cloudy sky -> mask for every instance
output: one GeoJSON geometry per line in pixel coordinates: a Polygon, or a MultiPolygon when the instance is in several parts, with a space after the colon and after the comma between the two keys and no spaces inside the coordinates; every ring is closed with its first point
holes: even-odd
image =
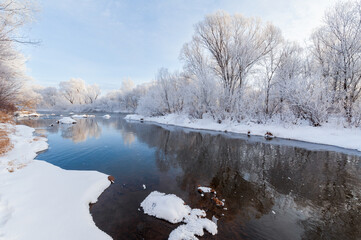
{"type": "Polygon", "coordinates": [[[231,13],[240,13],[248,17],[259,17],[265,21],[269,21],[281,28],[285,37],[302,43],[307,39],[314,28],[321,24],[324,11],[334,4],[337,0],[217,0],[72,0],[38,0],[40,10],[36,15],[36,22],[31,24],[30,35],[33,39],[40,39],[42,43],[38,46],[23,46],[25,54],[29,59],[27,64],[29,74],[35,79],[37,84],[48,86],[55,86],[61,81],[68,80],[72,77],[82,78],[89,83],[97,83],[105,90],[116,89],[120,87],[122,79],[131,78],[136,83],[151,81],[160,67],[165,67],[173,70],[181,68],[181,64],[179,60],[179,52],[183,44],[191,39],[194,24],[202,20],[205,15],[221,9],[231,13]]]}

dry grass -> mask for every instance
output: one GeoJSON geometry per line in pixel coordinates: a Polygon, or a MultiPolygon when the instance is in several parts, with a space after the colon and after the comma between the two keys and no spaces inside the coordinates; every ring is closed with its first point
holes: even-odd
{"type": "Polygon", "coordinates": [[[4,112],[0,111],[0,123],[13,123],[13,119],[12,116],[4,112]]]}
{"type": "Polygon", "coordinates": [[[0,156],[7,152],[8,151],[12,148],[10,141],[11,140],[7,137],[7,133],[1,129],[0,130],[0,156]]]}
{"type": "Polygon", "coordinates": [[[8,165],[7,169],[9,173],[10,172],[11,173],[15,171],[15,169],[21,169],[27,166],[25,165],[27,164],[22,163],[18,164],[20,163],[15,163],[12,161],[10,161],[6,164],[8,165]]]}
{"type": "MultiPolygon", "coordinates": [[[[3,112],[0,111],[0,156],[5,154],[7,152],[13,148],[13,146],[8,136],[12,131],[15,131],[15,129],[10,127],[9,129],[9,125],[15,125],[15,123],[12,116],[3,112]]],[[[16,164],[12,161],[10,161],[6,164],[8,165],[7,170],[11,173],[15,171],[16,169],[20,169],[26,166],[26,165],[22,163],[20,164],[16,164]]],[[[36,141],[40,140],[39,136],[36,140],[35,138],[34,141],[36,141]]]]}
{"type": "Polygon", "coordinates": [[[13,120],[11,116],[5,113],[0,111],[0,156],[7,152],[8,151],[12,148],[11,142],[8,136],[10,130],[4,125],[1,123],[8,123],[13,124],[13,120]]]}
{"type": "Polygon", "coordinates": [[[40,134],[40,135],[33,138],[33,141],[39,141],[44,139],[42,138],[46,138],[46,135],[42,134],[40,134]]]}

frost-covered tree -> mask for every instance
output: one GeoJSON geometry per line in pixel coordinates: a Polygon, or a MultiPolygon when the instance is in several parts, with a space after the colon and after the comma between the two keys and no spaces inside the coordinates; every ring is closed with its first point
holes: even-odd
{"type": "Polygon", "coordinates": [[[39,90],[39,92],[42,96],[43,100],[44,103],[50,107],[53,107],[58,104],[58,100],[59,94],[57,88],[53,87],[48,87],[41,90],[39,90]]]}
{"type": "Polygon", "coordinates": [[[19,90],[22,88],[23,84],[27,78],[25,71],[25,60],[23,56],[16,48],[15,44],[22,43],[32,43],[29,39],[19,34],[19,29],[25,24],[31,20],[33,15],[33,5],[31,1],[23,0],[1,0],[0,3],[0,110],[15,110],[17,102],[19,104],[19,90]]]}
{"type": "Polygon", "coordinates": [[[100,93],[100,89],[96,84],[94,85],[86,85],[85,81],[83,79],[77,78],[72,78],[68,81],[64,81],[59,83],[60,91],[66,100],[71,104],[90,104],[94,103],[97,98],[99,97],[100,93]]]}
{"type": "Polygon", "coordinates": [[[101,93],[101,91],[98,85],[96,84],[92,84],[94,85],[90,85],[86,86],[85,97],[85,103],[91,104],[95,102],[98,98],[101,93]]]}
{"type": "Polygon", "coordinates": [[[320,78],[318,69],[314,67],[315,65],[312,57],[295,43],[291,43],[284,47],[282,60],[275,75],[276,81],[276,87],[279,92],[279,106],[278,110],[284,118],[290,111],[295,119],[303,119],[309,121],[312,125],[317,126],[321,125],[321,123],[327,120],[327,113],[330,103],[327,90],[324,83],[320,78]]]}
{"type": "Polygon", "coordinates": [[[206,55],[204,50],[201,45],[199,39],[195,38],[191,42],[184,45],[181,52],[181,58],[184,63],[184,76],[188,79],[189,83],[188,91],[184,92],[188,94],[185,98],[187,110],[191,116],[198,118],[202,118],[203,114],[209,114],[214,117],[218,117],[216,114],[219,108],[219,99],[222,88],[216,78],[210,66],[209,59],[206,55]]]}
{"type": "Polygon", "coordinates": [[[67,101],[56,87],[44,87],[46,88],[36,89],[34,90],[39,93],[41,96],[41,100],[37,107],[41,109],[61,109],[69,105],[69,102],[67,101]]]}
{"type": "Polygon", "coordinates": [[[332,96],[332,100],[334,104],[341,103],[343,109],[348,122],[351,123],[354,112],[354,106],[361,94],[361,6],[359,1],[350,1],[346,2],[341,2],[335,5],[331,10],[326,13],[323,26],[316,30],[312,37],[313,43],[313,53],[322,72],[323,81],[327,82],[328,88],[332,96]]]}
{"type": "Polygon", "coordinates": [[[15,110],[18,94],[23,84],[26,79],[25,70],[25,62],[23,56],[18,52],[14,50],[13,45],[9,42],[0,42],[0,110],[15,110]]]}
{"type": "Polygon", "coordinates": [[[139,100],[141,96],[145,95],[148,89],[148,84],[142,84],[135,86],[134,82],[129,78],[123,80],[120,89],[110,91],[106,95],[99,98],[95,103],[89,104],[89,108],[97,110],[106,111],[126,112],[130,112],[134,113],[138,106],[139,100]]]}
{"type": "Polygon", "coordinates": [[[36,90],[39,87],[31,85],[29,82],[25,82],[19,90],[17,98],[16,104],[19,110],[32,110],[36,109],[36,106],[42,101],[42,97],[40,93],[36,90]]]}
{"type": "Polygon", "coordinates": [[[279,99],[277,97],[277,72],[281,66],[283,61],[287,61],[287,55],[288,43],[283,43],[283,39],[279,37],[275,43],[275,48],[271,49],[267,55],[262,59],[261,64],[261,73],[262,71],[261,78],[263,83],[264,93],[264,111],[267,117],[271,117],[276,111],[277,107],[279,103],[279,99]]]}
{"type": "Polygon", "coordinates": [[[149,115],[163,115],[176,112],[179,113],[183,111],[185,102],[185,98],[187,89],[186,86],[188,83],[186,77],[181,74],[177,72],[171,74],[167,69],[163,68],[158,71],[155,84],[150,87],[145,96],[144,96],[139,100],[140,102],[138,112],[143,113],[149,115]]]}
{"type": "MultiPolygon", "coordinates": [[[[225,12],[218,12],[208,16],[196,25],[193,40],[193,45],[197,44],[202,48],[203,52],[208,57],[209,66],[213,73],[218,79],[222,83],[224,96],[224,107],[226,112],[238,112],[242,94],[242,89],[248,76],[255,65],[277,45],[280,38],[280,32],[277,28],[270,24],[263,24],[260,20],[252,18],[247,18],[240,15],[230,15],[225,12]]],[[[188,54],[186,57],[193,57],[188,54]]]]}

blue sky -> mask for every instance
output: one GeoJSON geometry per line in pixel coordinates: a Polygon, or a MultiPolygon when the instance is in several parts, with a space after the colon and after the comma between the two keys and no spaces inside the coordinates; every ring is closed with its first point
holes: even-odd
{"type": "Polygon", "coordinates": [[[249,17],[260,17],[265,21],[269,21],[281,28],[286,38],[303,42],[307,39],[312,29],[320,24],[324,11],[337,0],[275,0],[271,1],[261,0],[245,0],[241,1],[231,0],[108,0],[38,0],[39,10],[35,17],[35,22],[31,23],[28,35],[32,38],[41,40],[41,44],[37,46],[28,46],[22,47],[25,54],[29,59],[27,65],[29,75],[35,79],[35,83],[45,86],[56,86],[61,81],[68,80],[73,77],[84,79],[88,83],[96,83],[104,90],[118,89],[121,85],[122,78],[130,78],[137,84],[144,82],[151,81],[159,68],[164,67],[174,70],[181,68],[179,53],[183,44],[191,39],[194,24],[202,20],[205,15],[221,9],[231,13],[240,13],[249,17]]]}

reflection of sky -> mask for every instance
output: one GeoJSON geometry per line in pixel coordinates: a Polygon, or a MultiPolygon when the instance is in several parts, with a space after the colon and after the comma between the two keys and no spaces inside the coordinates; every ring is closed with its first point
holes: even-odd
{"type": "Polygon", "coordinates": [[[132,167],[135,170],[140,167],[147,167],[156,171],[155,166],[152,161],[154,150],[149,148],[146,144],[139,142],[133,133],[126,133],[121,129],[116,129],[103,125],[101,121],[98,121],[94,124],[95,119],[79,119],[77,124],[70,126],[61,126],[58,132],[52,133],[48,133],[47,138],[50,147],[49,150],[39,155],[38,159],[43,159],[65,169],[82,170],[97,170],[117,177],[122,174],[127,174],[132,172],[132,167]],[[136,153],[133,149],[137,149],[136,153]]]}

